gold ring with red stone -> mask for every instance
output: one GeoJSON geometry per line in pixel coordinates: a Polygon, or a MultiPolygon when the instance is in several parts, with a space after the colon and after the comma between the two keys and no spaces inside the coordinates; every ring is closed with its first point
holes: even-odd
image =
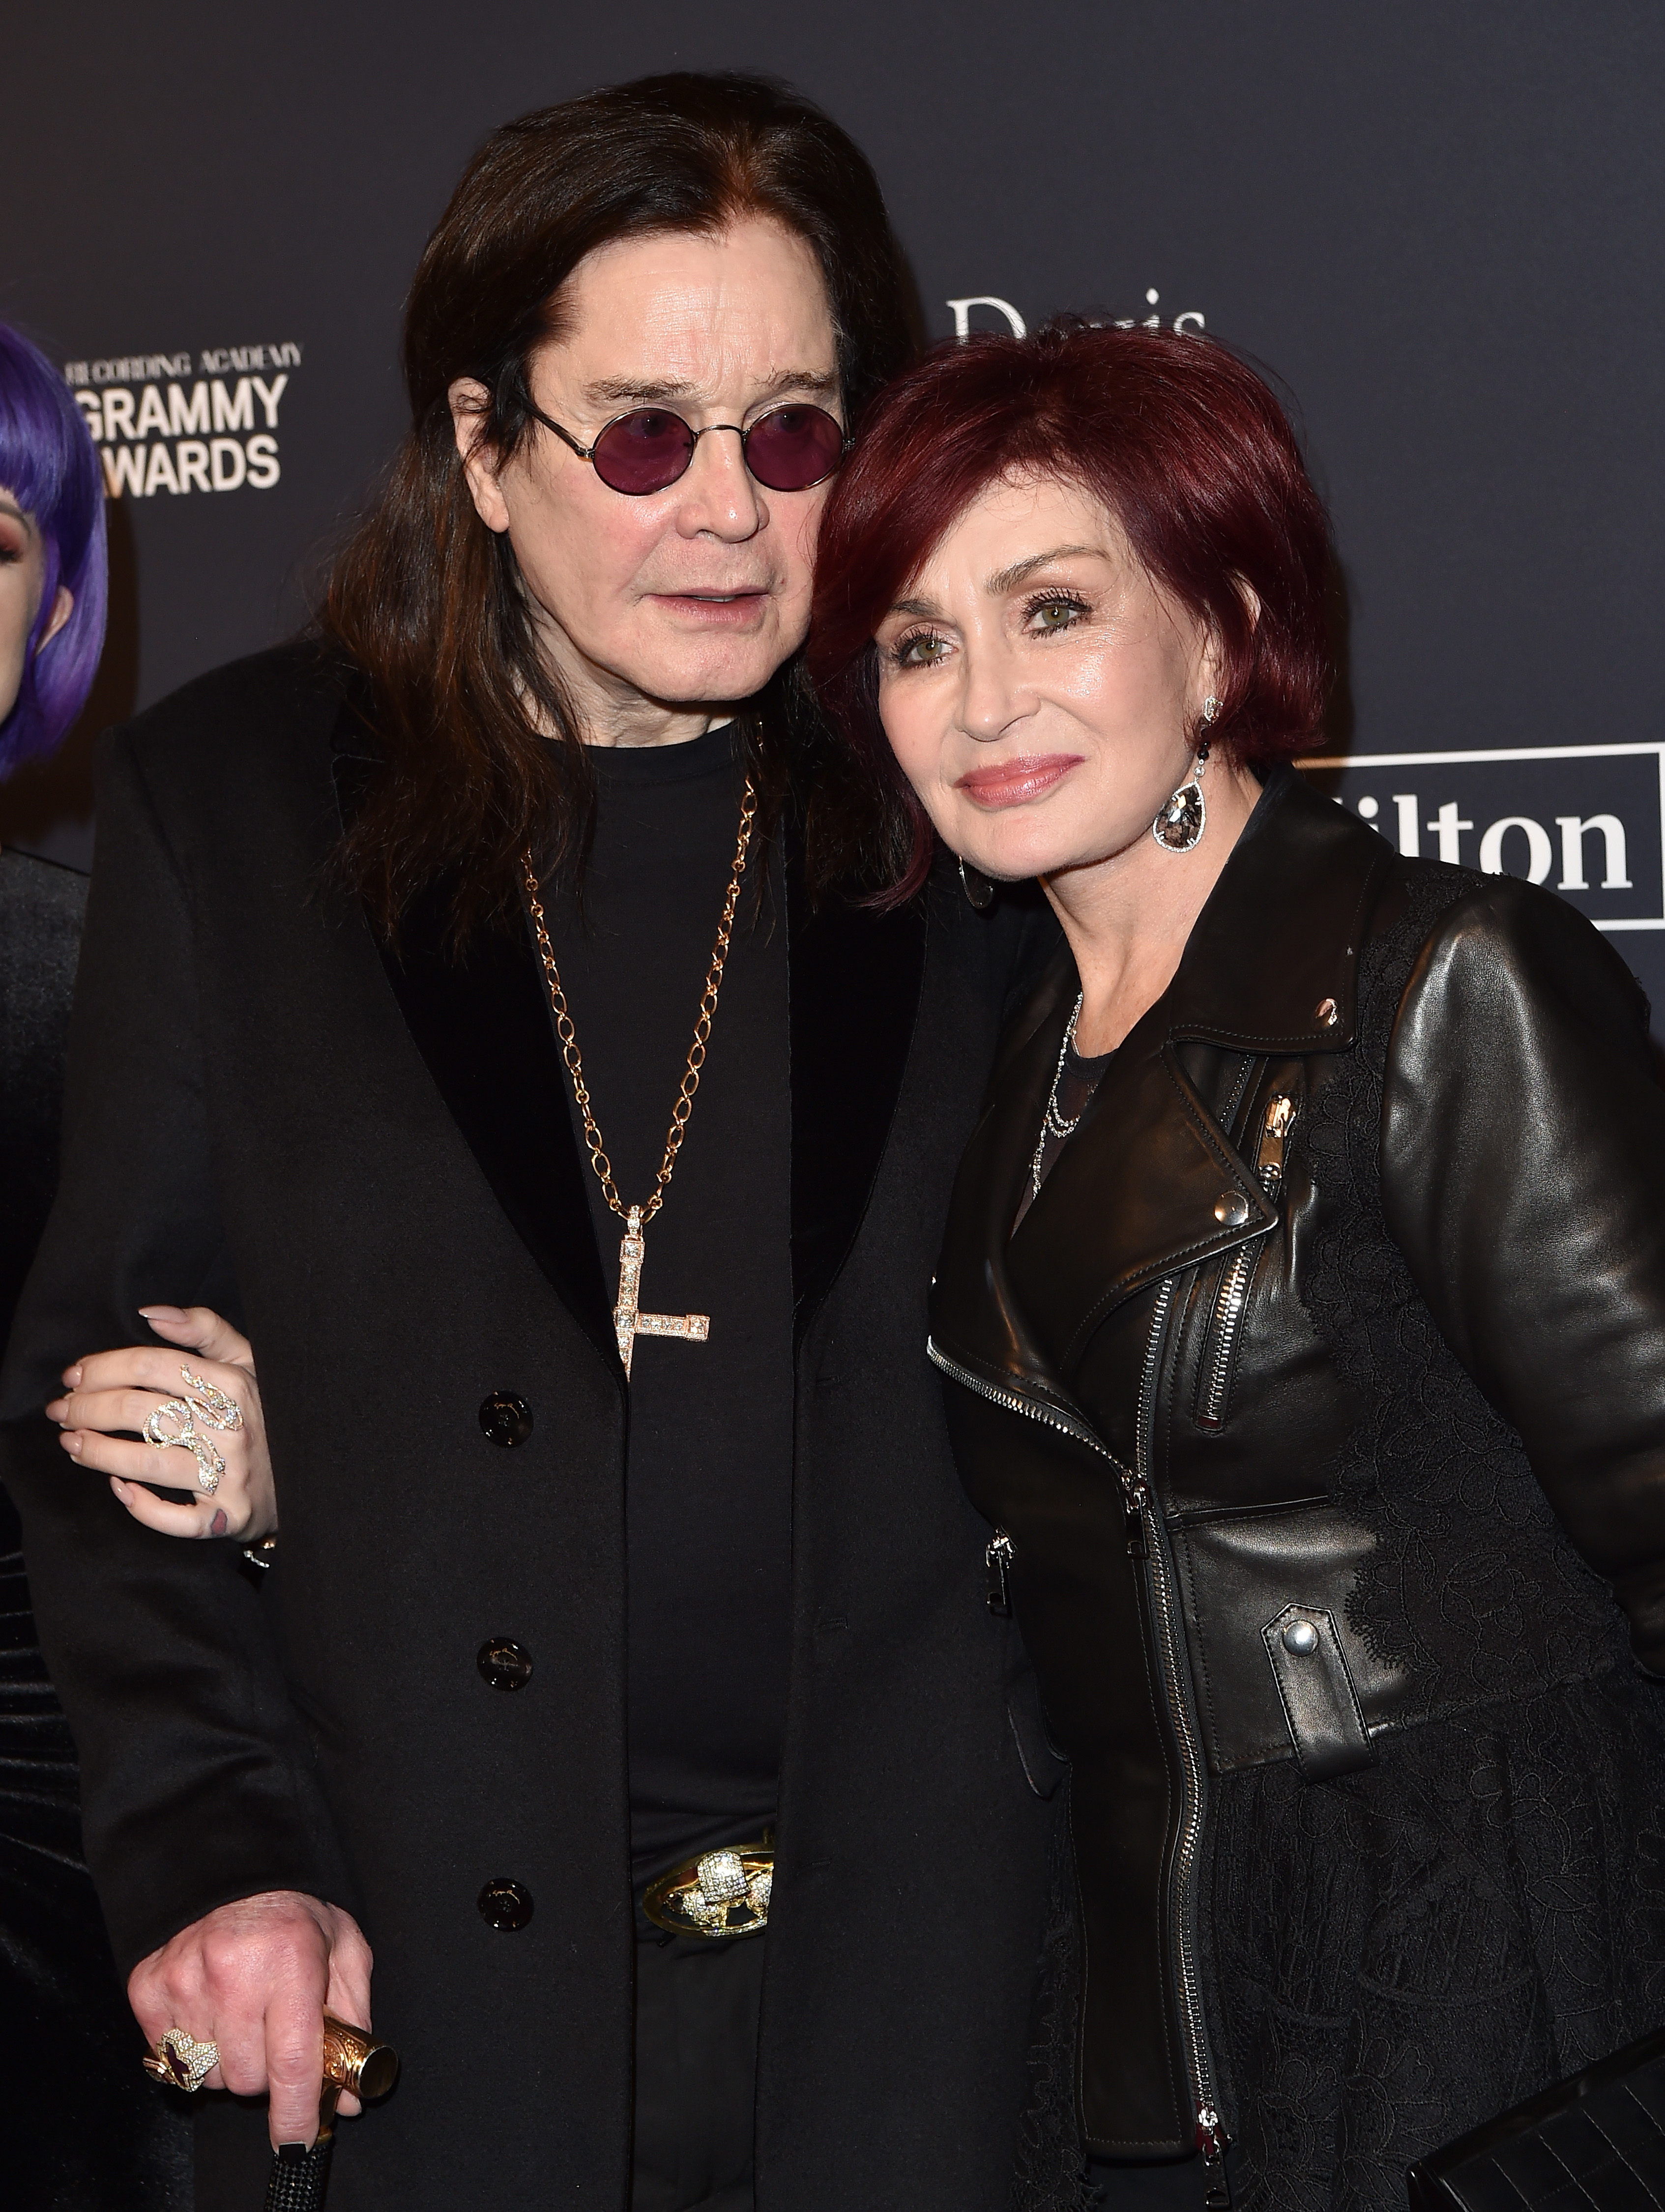
{"type": "Polygon", "coordinates": [[[220,2063],[218,2047],[212,2040],[198,2041],[179,2027],[171,2027],[155,2047],[155,2056],[148,2056],[142,2061],[147,2072],[158,2081],[191,2094],[198,2089],[208,2074],[220,2063]]]}

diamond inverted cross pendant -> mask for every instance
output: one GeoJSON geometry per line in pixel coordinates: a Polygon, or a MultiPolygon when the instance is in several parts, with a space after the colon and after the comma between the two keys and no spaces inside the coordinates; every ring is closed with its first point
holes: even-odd
{"type": "Polygon", "coordinates": [[[641,1311],[639,1307],[639,1289],[645,1249],[641,1206],[632,1206],[628,1214],[626,1231],[621,1243],[618,1297],[614,1313],[617,1343],[628,1379],[630,1375],[635,1340],[639,1334],[702,1342],[708,1338],[709,1316],[702,1314],[665,1315],[641,1311]]]}

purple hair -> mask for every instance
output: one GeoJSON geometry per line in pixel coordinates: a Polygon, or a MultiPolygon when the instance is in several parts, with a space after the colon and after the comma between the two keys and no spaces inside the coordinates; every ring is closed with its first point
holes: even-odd
{"type": "Polygon", "coordinates": [[[20,333],[0,323],[0,489],[10,494],[41,532],[45,560],[40,608],[27,642],[19,698],[0,726],[0,777],[27,759],[47,754],[58,744],[87,701],[102,648],[106,612],[106,568],[104,494],[99,459],[85,417],[52,365],[20,333]],[[43,647],[40,642],[61,585],[73,594],[73,611],[62,629],[43,647]]]}

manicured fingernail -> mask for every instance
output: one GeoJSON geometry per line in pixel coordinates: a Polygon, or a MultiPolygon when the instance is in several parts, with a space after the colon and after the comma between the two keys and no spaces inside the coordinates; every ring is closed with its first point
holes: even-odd
{"type": "Polygon", "coordinates": [[[80,1433],[71,1431],[61,1432],[60,1442],[64,1449],[72,1455],[80,1456],[82,1449],[82,1443],[80,1433]]]}
{"type": "Polygon", "coordinates": [[[43,1410],[46,1417],[50,1420],[62,1422],[67,1401],[65,1399],[57,1399],[48,1403],[43,1410]]]}
{"type": "Polygon", "coordinates": [[[176,1322],[183,1319],[183,1310],[174,1306],[160,1304],[137,1310],[141,1316],[148,1321],[158,1318],[176,1322]]]}
{"type": "Polygon", "coordinates": [[[112,1491],[118,1498],[125,1500],[128,1495],[128,1485],[121,1478],[111,1477],[111,1485],[112,1491]]]}
{"type": "Polygon", "coordinates": [[[79,1387],[82,1375],[82,1367],[78,1362],[65,1370],[61,1378],[63,1384],[67,1390],[72,1390],[79,1387]]]}

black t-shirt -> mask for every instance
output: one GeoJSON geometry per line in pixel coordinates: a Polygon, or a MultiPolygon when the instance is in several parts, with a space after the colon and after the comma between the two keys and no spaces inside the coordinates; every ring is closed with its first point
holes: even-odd
{"type": "Polygon", "coordinates": [[[1079,1054],[1071,1042],[1063,1051],[1051,1100],[1066,1133],[1061,1134],[1044,1109],[1037,1141],[1037,1151],[1014,1218],[1013,1232],[1022,1223],[1114,1058],[1115,1050],[1090,1058],[1079,1054]]]}
{"type": "MultiPolygon", "coordinates": [[[[775,1816],[789,1651],[793,1372],[787,956],[779,883],[759,917],[755,893],[770,857],[754,838],[701,1085],[662,1212],[647,1228],[639,1297],[642,1311],[708,1314],[708,1342],[637,1336],[633,1361],[627,1474],[629,1746],[634,1875],[641,1882],[697,1850],[757,1838],[775,1816]]],[[[730,727],[678,746],[593,750],[599,809],[580,915],[570,897],[554,902],[550,927],[592,1104],[623,1206],[647,1204],[690,1046],[736,843],[743,776],[730,727]]],[[[616,1294],[623,1222],[607,1207],[573,1109],[609,1297],[616,1294]]]]}

